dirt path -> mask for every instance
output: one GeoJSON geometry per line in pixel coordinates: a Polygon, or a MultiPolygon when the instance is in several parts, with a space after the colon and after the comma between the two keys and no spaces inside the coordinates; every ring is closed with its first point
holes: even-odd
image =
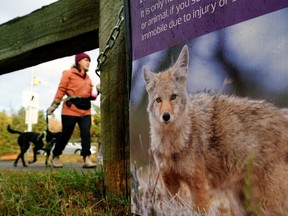
{"type": "MultiPolygon", "coordinates": [[[[14,161],[17,156],[17,154],[15,155],[4,155],[6,156],[0,158],[0,171],[3,170],[9,170],[30,171],[38,171],[42,170],[45,171],[53,169],[54,170],[56,169],[52,167],[46,167],[45,162],[45,156],[41,155],[38,156],[38,161],[32,164],[28,164],[28,161],[32,158],[28,156],[25,156],[25,161],[27,162],[28,166],[29,167],[23,167],[22,164],[21,160],[18,161],[18,163],[17,167],[14,167],[14,161]]],[[[61,169],[75,169],[80,171],[84,171],[95,170],[93,169],[84,169],[82,168],[83,162],[82,157],[78,155],[63,155],[61,158],[63,164],[63,168],[61,169]]],[[[59,170],[59,167],[58,169],[55,170],[59,170]]]]}

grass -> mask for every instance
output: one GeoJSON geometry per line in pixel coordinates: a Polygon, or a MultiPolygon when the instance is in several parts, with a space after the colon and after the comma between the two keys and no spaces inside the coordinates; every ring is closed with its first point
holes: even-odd
{"type": "Polygon", "coordinates": [[[130,208],[130,200],[124,200],[118,197],[106,198],[104,184],[104,173],[101,168],[84,172],[77,170],[68,170],[64,169],[50,169],[46,171],[0,171],[0,209],[1,215],[51,215],[55,216],[60,215],[97,215],[101,216],[118,215],[132,215],[130,208]]]}

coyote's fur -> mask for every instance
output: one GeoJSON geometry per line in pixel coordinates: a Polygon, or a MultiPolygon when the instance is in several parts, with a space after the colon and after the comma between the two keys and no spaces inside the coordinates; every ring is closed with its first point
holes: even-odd
{"type": "MultiPolygon", "coordinates": [[[[232,96],[228,96],[215,93],[200,93],[189,96],[186,90],[186,84],[189,56],[188,46],[185,45],[182,50],[175,64],[164,72],[154,73],[144,66],[143,71],[145,84],[149,99],[148,110],[151,129],[151,151],[165,187],[171,196],[175,195],[183,184],[189,187],[195,209],[207,213],[214,204],[222,201],[218,199],[225,194],[230,194],[224,199],[235,199],[230,202],[237,203],[237,210],[230,208],[228,215],[243,215],[250,211],[260,215],[288,215],[288,123],[287,112],[276,107],[271,103],[232,96]]],[[[217,206],[221,209],[221,203],[217,206]]]]}

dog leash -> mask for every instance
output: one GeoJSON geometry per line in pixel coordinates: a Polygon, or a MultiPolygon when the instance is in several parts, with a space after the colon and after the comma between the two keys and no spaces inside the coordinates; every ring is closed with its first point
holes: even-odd
{"type": "Polygon", "coordinates": [[[48,114],[46,112],[46,130],[49,130],[49,125],[48,114]]]}
{"type": "Polygon", "coordinates": [[[47,134],[47,131],[49,131],[49,120],[47,112],[46,115],[46,129],[42,134],[44,135],[42,139],[42,140],[44,144],[44,149],[49,150],[51,150],[52,147],[51,142],[47,142],[46,138],[47,134]]]}

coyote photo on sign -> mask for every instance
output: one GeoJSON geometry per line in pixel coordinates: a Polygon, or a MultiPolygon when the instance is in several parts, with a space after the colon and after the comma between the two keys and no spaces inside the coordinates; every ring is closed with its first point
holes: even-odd
{"type": "Polygon", "coordinates": [[[258,215],[288,215],[288,124],[287,111],[263,100],[255,100],[212,92],[204,92],[191,95],[187,93],[187,72],[189,65],[189,50],[186,44],[180,53],[176,63],[167,70],[157,73],[152,72],[144,65],[143,70],[145,86],[148,95],[148,106],[147,110],[149,115],[151,142],[150,148],[166,195],[172,197],[181,192],[182,187],[187,187],[192,199],[191,206],[200,214],[208,214],[212,210],[220,215],[244,215],[250,211],[258,215]]]}

